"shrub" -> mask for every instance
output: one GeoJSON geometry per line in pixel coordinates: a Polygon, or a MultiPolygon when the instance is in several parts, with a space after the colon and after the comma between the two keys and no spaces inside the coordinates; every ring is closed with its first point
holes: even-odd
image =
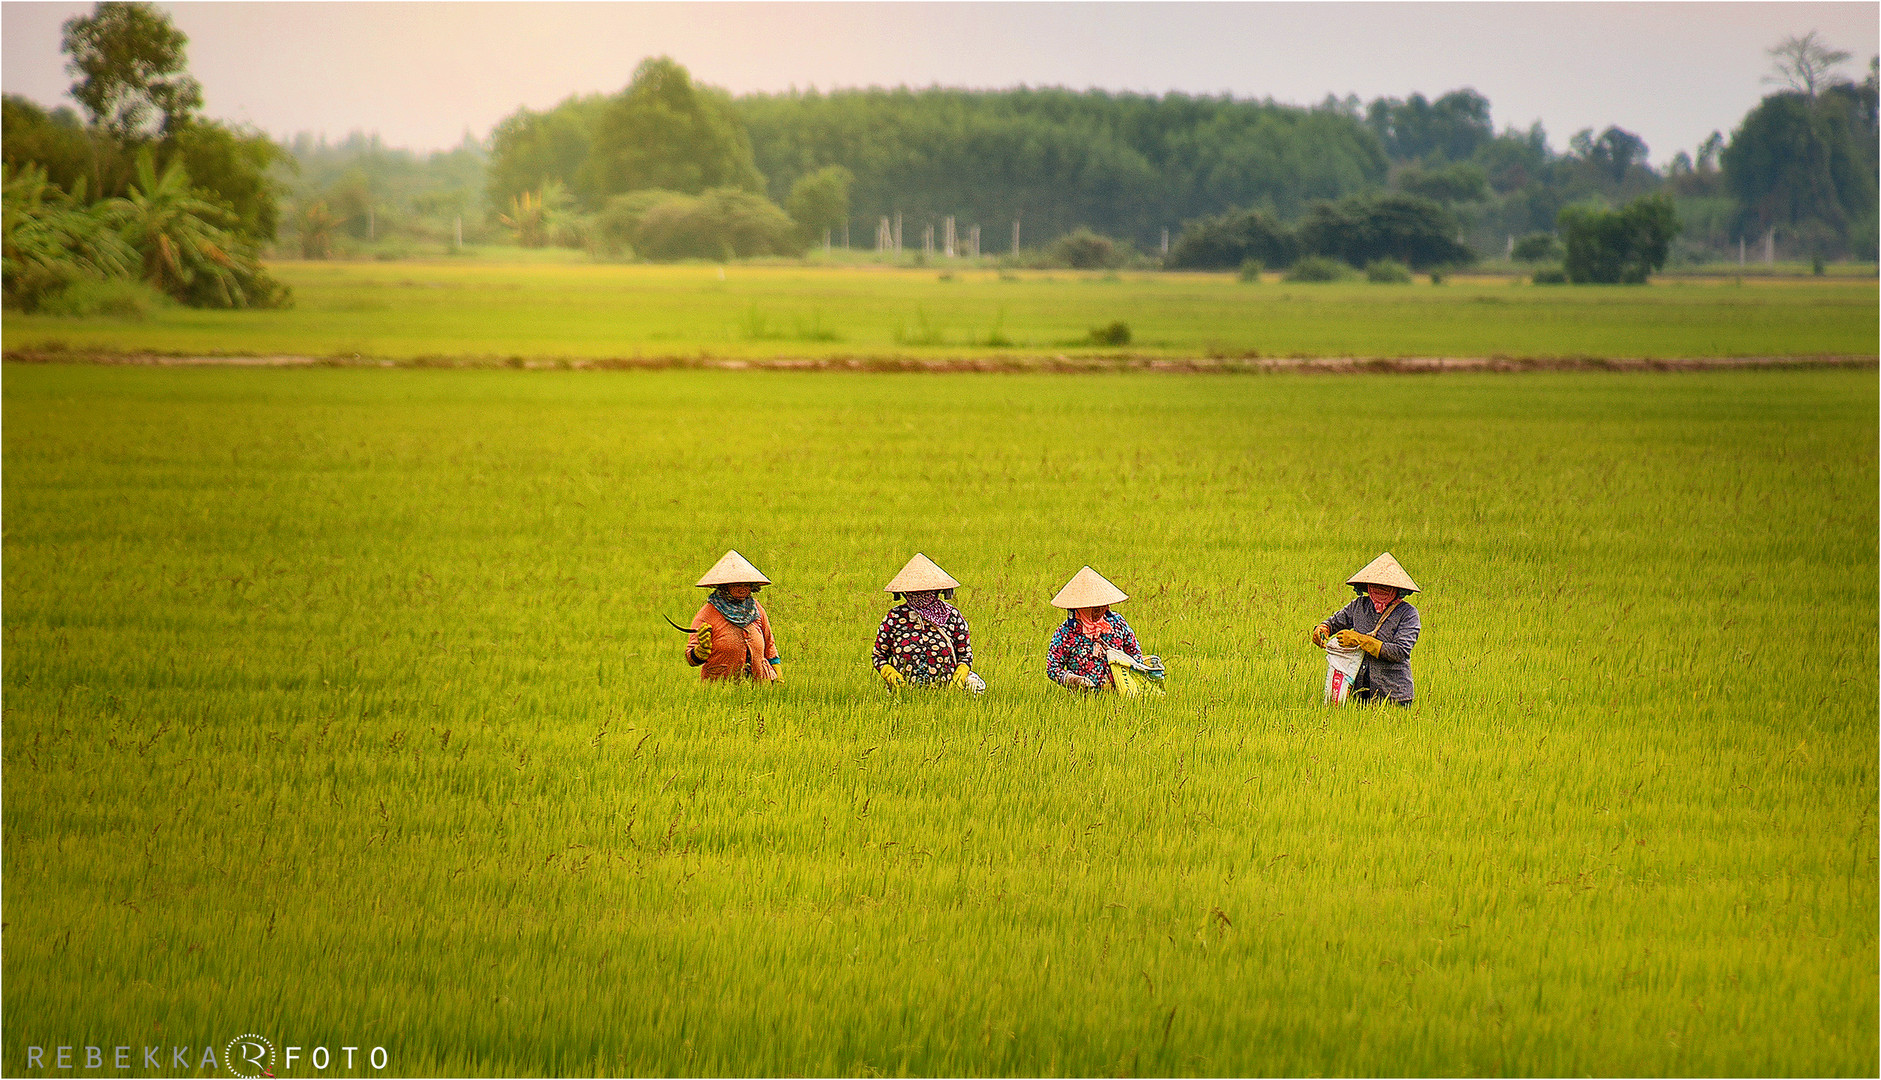
{"type": "Polygon", "coordinates": [[[632,253],[642,220],[650,209],[670,200],[688,198],[680,193],[661,189],[645,189],[611,196],[594,218],[588,234],[589,250],[596,254],[615,258],[632,253]]]}
{"type": "Polygon", "coordinates": [[[1166,267],[1173,269],[1227,270],[1236,268],[1253,259],[1267,266],[1286,267],[1298,255],[1299,245],[1296,234],[1264,211],[1250,210],[1230,213],[1189,223],[1172,246],[1164,261],[1166,267]]]}
{"type": "Polygon", "coordinates": [[[1378,284],[1410,284],[1413,280],[1411,269],[1398,260],[1387,258],[1373,261],[1367,265],[1365,272],[1367,281],[1378,284]]]}
{"type": "Polygon", "coordinates": [[[1261,261],[1255,258],[1248,258],[1241,263],[1238,274],[1239,280],[1243,282],[1256,283],[1260,282],[1264,267],[1261,261]]]}
{"type": "Polygon", "coordinates": [[[1646,196],[1635,199],[1618,212],[1587,206],[1572,206],[1562,209],[1557,217],[1565,240],[1566,255],[1564,267],[1571,283],[1641,284],[1667,261],[1670,242],[1680,229],[1671,198],[1664,196],[1646,196]]]}
{"type": "Polygon", "coordinates": [[[1402,194],[1351,196],[1336,202],[1315,202],[1298,228],[1303,249],[1314,254],[1336,257],[1355,267],[1377,259],[1394,258],[1418,270],[1441,265],[1465,265],[1475,260],[1474,253],[1456,239],[1459,227],[1453,214],[1433,200],[1402,194]]]}
{"type": "Polygon", "coordinates": [[[1061,237],[1048,248],[1047,257],[1051,264],[1073,269],[1100,269],[1117,267],[1124,262],[1124,252],[1121,245],[1110,238],[1083,227],[1061,237]]]}
{"type": "Polygon", "coordinates": [[[1542,262],[1558,259],[1561,254],[1561,244],[1554,234],[1546,232],[1534,232],[1525,236],[1513,246],[1512,256],[1515,260],[1527,262],[1542,262]]]}
{"type": "Polygon", "coordinates": [[[1313,254],[1297,260],[1283,278],[1288,282],[1321,283],[1345,280],[1351,276],[1351,268],[1338,260],[1313,254]]]}
{"type": "Polygon", "coordinates": [[[1568,284],[1569,278],[1565,268],[1558,265],[1537,268],[1533,273],[1531,279],[1532,283],[1538,285],[1568,284]]]}
{"type": "Polygon", "coordinates": [[[1128,345],[1132,339],[1131,329],[1124,321],[1113,321],[1109,326],[1093,328],[1090,332],[1091,343],[1099,345],[1117,346],[1128,345]]]}
{"type": "Polygon", "coordinates": [[[154,310],[171,305],[171,299],[145,282],[120,278],[103,279],[92,278],[75,281],[59,292],[42,300],[38,310],[49,315],[80,318],[103,316],[142,321],[154,310]]]}
{"type": "Polygon", "coordinates": [[[632,245],[641,256],[655,260],[673,260],[687,258],[726,259],[764,255],[799,255],[806,245],[798,227],[783,211],[764,197],[734,188],[716,188],[696,197],[672,194],[644,209],[632,234],[632,245]]]}
{"type": "Polygon", "coordinates": [[[549,228],[549,243],[554,246],[575,249],[590,249],[593,243],[594,218],[586,215],[568,213],[552,219],[549,228]]]}

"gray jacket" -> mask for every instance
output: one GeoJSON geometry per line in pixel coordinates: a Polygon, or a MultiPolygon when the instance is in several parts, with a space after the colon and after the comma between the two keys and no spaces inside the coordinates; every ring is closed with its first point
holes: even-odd
{"type": "Polygon", "coordinates": [[[1377,658],[1365,655],[1355,685],[1368,685],[1396,702],[1407,704],[1413,700],[1413,680],[1408,658],[1422,629],[1418,613],[1409,603],[1401,601],[1390,611],[1381,629],[1378,614],[1367,596],[1361,595],[1327,619],[1324,624],[1335,634],[1341,630],[1350,629],[1379,638],[1382,645],[1377,658]]]}

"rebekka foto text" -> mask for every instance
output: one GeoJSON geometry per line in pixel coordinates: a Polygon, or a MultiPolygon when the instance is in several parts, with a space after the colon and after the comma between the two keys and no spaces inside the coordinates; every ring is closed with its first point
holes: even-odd
{"type": "Polygon", "coordinates": [[[389,1063],[389,1054],[385,1046],[283,1046],[278,1053],[270,1040],[248,1033],[221,1046],[154,1046],[26,1045],[23,1068],[44,1074],[135,1071],[144,1074],[227,1075],[250,1080],[266,1077],[365,1074],[383,1072],[389,1063]]]}

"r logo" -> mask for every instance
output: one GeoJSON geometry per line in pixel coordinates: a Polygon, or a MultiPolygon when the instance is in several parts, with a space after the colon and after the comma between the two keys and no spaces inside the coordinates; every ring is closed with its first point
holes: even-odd
{"type": "Polygon", "coordinates": [[[230,1041],[225,1048],[224,1064],[231,1074],[244,1080],[258,1080],[263,1077],[273,1077],[274,1051],[271,1042],[262,1036],[251,1033],[246,1033],[230,1041]]]}

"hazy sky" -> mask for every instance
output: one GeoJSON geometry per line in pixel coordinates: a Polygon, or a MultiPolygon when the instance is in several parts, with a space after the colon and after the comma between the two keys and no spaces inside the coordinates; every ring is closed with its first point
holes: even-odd
{"type": "MultiPolygon", "coordinates": [[[[669,54],[702,81],[737,92],[878,85],[1000,87],[1020,85],[1220,94],[1313,105],[1329,93],[1366,98],[1472,87],[1490,99],[1497,128],[1543,122],[1557,151],[1580,128],[1617,124],[1644,137],[1657,164],[1734,125],[1769,89],[1767,47],[1787,35],[1819,30],[1827,42],[1855,55],[1843,70],[1860,78],[1881,34],[1881,3],[431,3],[162,3],[189,37],[190,67],[205,89],[205,113],[285,137],[303,131],[339,138],[354,130],[377,131],[388,145],[430,150],[454,145],[468,132],[481,137],[517,107],[546,108],[571,94],[618,90],[644,56],[669,54]]],[[[43,103],[67,103],[59,23],[91,5],[10,0],[0,4],[0,85],[43,103]]]]}

